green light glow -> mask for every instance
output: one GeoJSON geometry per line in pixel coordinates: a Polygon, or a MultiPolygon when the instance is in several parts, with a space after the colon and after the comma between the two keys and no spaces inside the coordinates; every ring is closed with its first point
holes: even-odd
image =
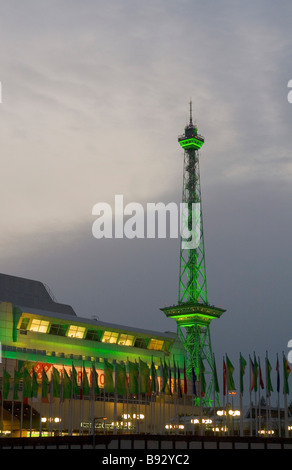
{"type": "Polygon", "coordinates": [[[202,146],[204,142],[198,139],[194,138],[188,138],[190,139],[186,139],[179,141],[179,145],[180,144],[182,148],[187,149],[193,148],[196,149],[200,149],[202,146]]]}

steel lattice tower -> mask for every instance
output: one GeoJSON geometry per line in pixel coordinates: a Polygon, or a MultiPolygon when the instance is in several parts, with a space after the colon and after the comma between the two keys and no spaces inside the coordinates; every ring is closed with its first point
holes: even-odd
{"type": "Polygon", "coordinates": [[[199,162],[199,150],[204,143],[204,137],[198,134],[197,126],[193,124],[192,115],[192,102],[190,102],[190,122],[185,128],[184,134],[178,137],[178,142],[184,150],[184,162],[183,185],[181,220],[181,238],[178,304],[174,306],[160,309],[168,316],[176,321],[179,335],[186,349],[188,357],[187,373],[190,378],[193,369],[198,379],[200,375],[201,363],[206,373],[211,375],[203,401],[203,405],[210,406],[213,400],[213,382],[214,362],[211,343],[210,330],[210,323],[215,318],[219,318],[225,310],[210,305],[208,299],[205,260],[205,255],[203,225],[201,197],[199,162]]]}

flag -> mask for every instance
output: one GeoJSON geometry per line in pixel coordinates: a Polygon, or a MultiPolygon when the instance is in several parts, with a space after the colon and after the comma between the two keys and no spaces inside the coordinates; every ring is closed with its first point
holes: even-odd
{"type": "Polygon", "coordinates": [[[291,374],[291,369],[285,356],[283,354],[283,370],[284,382],[283,393],[285,394],[289,394],[289,388],[288,379],[290,372],[291,374]]]}
{"type": "Polygon", "coordinates": [[[200,374],[201,392],[201,396],[205,396],[206,392],[206,384],[205,377],[204,372],[205,374],[205,368],[202,360],[200,357],[200,374]]]}
{"type": "Polygon", "coordinates": [[[182,395],[181,379],[180,376],[180,370],[179,366],[177,370],[178,378],[178,397],[180,397],[181,399],[182,395]]]}
{"type": "Polygon", "coordinates": [[[44,368],[42,368],[42,391],[41,396],[42,394],[42,400],[46,400],[48,396],[48,383],[49,383],[47,375],[44,368]]]}
{"type": "Polygon", "coordinates": [[[31,397],[33,398],[37,398],[38,396],[38,386],[37,377],[37,373],[33,368],[32,371],[32,375],[31,392],[31,397]]]}
{"type": "Polygon", "coordinates": [[[126,369],[125,365],[120,364],[116,363],[116,390],[118,395],[126,395],[127,391],[126,382],[126,369]]]}
{"type": "Polygon", "coordinates": [[[226,354],[226,358],[227,376],[227,385],[228,391],[235,391],[236,389],[234,382],[233,376],[234,368],[230,360],[226,354]]]}
{"type": "Polygon", "coordinates": [[[244,390],[244,388],[243,377],[245,373],[245,369],[247,364],[246,361],[242,355],[240,353],[240,393],[243,394],[244,390]]]}
{"type": "Polygon", "coordinates": [[[28,368],[24,368],[23,383],[23,397],[25,398],[29,398],[31,397],[32,389],[32,385],[30,372],[26,369],[28,368]]]}
{"type": "Polygon", "coordinates": [[[9,373],[5,370],[4,369],[3,382],[3,399],[5,399],[5,401],[8,397],[10,386],[10,379],[11,377],[9,373]]]}
{"type": "Polygon", "coordinates": [[[278,354],[277,357],[276,369],[277,373],[277,391],[279,394],[280,388],[280,374],[279,367],[278,354]]]}
{"type": "Polygon", "coordinates": [[[96,371],[94,364],[92,364],[91,375],[92,385],[94,397],[95,396],[100,394],[100,389],[98,383],[98,373],[96,371]]]}
{"type": "Polygon", "coordinates": [[[258,369],[258,365],[255,355],[254,358],[254,391],[257,392],[258,388],[258,373],[259,373],[258,369]]]}
{"type": "Polygon", "coordinates": [[[55,397],[59,398],[60,396],[60,374],[58,370],[53,366],[52,373],[51,382],[52,380],[52,396],[55,397]]]}
{"type": "Polygon", "coordinates": [[[216,365],[215,359],[215,355],[213,353],[213,373],[214,385],[214,389],[216,393],[219,393],[220,391],[218,379],[216,365]]]}
{"type": "Polygon", "coordinates": [[[254,368],[254,364],[251,358],[249,358],[250,372],[250,391],[253,391],[255,386],[255,377],[254,368]]]}
{"type": "Polygon", "coordinates": [[[176,367],[175,360],[173,360],[174,368],[174,392],[177,392],[177,372],[176,367]]]}
{"type": "Polygon", "coordinates": [[[83,367],[83,373],[82,388],[82,392],[83,396],[89,396],[90,392],[90,388],[87,373],[85,367],[83,367]]]}
{"type": "Polygon", "coordinates": [[[225,359],[223,357],[223,395],[225,396],[227,392],[226,387],[227,389],[227,372],[225,359]]]}
{"type": "Polygon", "coordinates": [[[192,367],[192,391],[193,395],[197,396],[196,385],[196,376],[194,367],[192,367]]]}
{"type": "Polygon", "coordinates": [[[65,368],[63,368],[63,399],[70,399],[72,396],[72,381],[70,377],[65,368]]]}
{"type": "Polygon", "coordinates": [[[140,393],[148,393],[149,389],[149,383],[150,371],[148,365],[143,361],[139,359],[139,371],[140,389],[140,393]]]}
{"type": "Polygon", "coordinates": [[[72,378],[73,396],[75,398],[80,398],[80,391],[78,386],[77,375],[77,371],[73,363],[72,364],[72,378]]]}
{"type": "Polygon", "coordinates": [[[16,370],[14,372],[14,385],[13,400],[18,400],[18,396],[19,384],[22,377],[22,373],[16,370]]]}
{"type": "Polygon", "coordinates": [[[268,398],[271,394],[270,392],[274,391],[273,390],[271,379],[271,372],[272,368],[270,363],[267,357],[266,358],[266,384],[267,394],[268,398]]]}
{"type": "Polygon", "coordinates": [[[153,357],[152,356],[151,369],[151,390],[152,392],[156,392],[157,387],[156,386],[156,381],[157,377],[156,376],[156,372],[155,365],[153,361],[153,357]]]}
{"type": "Polygon", "coordinates": [[[104,379],[105,377],[104,392],[107,393],[114,393],[115,389],[114,385],[113,376],[114,366],[105,359],[104,360],[104,379]]]}
{"type": "Polygon", "coordinates": [[[138,380],[139,372],[138,365],[135,363],[129,361],[128,366],[129,364],[129,393],[132,394],[137,394],[138,392],[138,380]]]}
{"type": "Polygon", "coordinates": [[[259,384],[262,389],[264,389],[264,384],[262,376],[261,366],[260,363],[260,358],[259,360],[259,370],[258,368],[259,372],[259,384]]]}
{"type": "Polygon", "coordinates": [[[186,396],[187,392],[187,380],[186,367],[185,358],[184,361],[184,393],[186,396]]]}
{"type": "Polygon", "coordinates": [[[172,377],[171,370],[170,361],[168,365],[169,375],[169,385],[170,395],[172,395],[172,377]]]}
{"type": "Polygon", "coordinates": [[[168,395],[170,394],[169,383],[168,385],[169,377],[168,367],[166,363],[165,358],[164,359],[164,365],[162,366],[163,376],[163,384],[161,392],[162,392],[168,395]]]}

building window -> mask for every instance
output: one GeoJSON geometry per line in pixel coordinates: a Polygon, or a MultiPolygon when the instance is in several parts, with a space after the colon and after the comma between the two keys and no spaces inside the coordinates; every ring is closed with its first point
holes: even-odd
{"type": "Polygon", "coordinates": [[[19,329],[22,330],[26,330],[28,326],[29,321],[30,319],[26,317],[27,318],[23,318],[21,322],[20,327],[19,329]]]}
{"type": "Polygon", "coordinates": [[[149,343],[148,349],[157,350],[159,351],[162,350],[164,342],[165,341],[161,340],[151,339],[149,343]]]}
{"type": "Polygon", "coordinates": [[[33,319],[30,326],[30,331],[32,331],[42,333],[47,333],[49,325],[49,321],[46,321],[37,319],[33,319]]]}
{"type": "Polygon", "coordinates": [[[147,343],[145,339],[143,338],[136,338],[134,346],[138,348],[142,348],[146,349],[147,347],[147,343]]]}
{"type": "Polygon", "coordinates": [[[99,341],[99,335],[98,331],[94,330],[88,329],[86,333],[85,339],[88,340],[95,341],[99,341]]]}
{"type": "Polygon", "coordinates": [[[69,337],[78,338],[82,338],[84,337],[85,329],[86,328],[78,326],[72,325],[70,325],[67,336],[69,337]]]}
{"type": "Polygon", "coordinates": [[[52,324],[50,329],[49,333],[52,334],[60,336],[65,336],[67,327],[65,325],[57,324],[52,324]]]}
{"type": "Polygon", "coordinates": [[[103,335],[102,342],[106,343],[110,343],[114,344],[118,342],[117,341],[119,333],[115,332],[107,331],[105,331],[103,335]]]}
{"type": "Polygon", "coordinates": [[[121,334],[119,338],[118,343],[120,345],[131,346],[133,345],[134,337],[135,336],[125,334],[121,334]]]}

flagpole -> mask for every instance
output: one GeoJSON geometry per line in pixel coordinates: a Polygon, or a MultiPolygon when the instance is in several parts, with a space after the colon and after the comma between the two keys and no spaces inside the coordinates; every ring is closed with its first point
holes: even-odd
{"type": "Polygon", "coordinates": [[[2,365],[2,376],[1,399],[1,436],[2,438],[3,431],[4,409],[4,365],[2,365]]]}
{"type": "Polygon", "coordinates": [[[11,420],[11,437],[13,437],[13,426],[14,410],[14,395],[15,379],[15,369],[14,371],[13,385],[12,394],[12,403],[11,420]]]}
{"type": "Polygon", "coordinates": [[[24,391],[24,376],[22,379],[22,391],[21,408],[21,413],[20,430],[20,437],[22,437],[23,418],[23,407],[24,391]]]}
{"type": "Polygon", "coordinates": [[[251,438],[253,434],[253,418],[252,399],[252,395],[253,385],[252,381],[254,376],[253,365],[250,355],[249,356],[249,362],[250,380],[250,385],[249,389],[250,395],[250,434],[251,438]]]}
{"type": "Polygon", "coordinates": [[[283,391],[284,397],[284,416],[285,434],[285,438],[289,437],[288,428],[288,410],[287,399],[287,395],[289,392],[288,380],[288,376],[287,374],[291,373],[287,371],[287,364],[286,359],[284,355],[284,352],[282,352],[283,371],[284,381],[283,391]]]}
{"type": "Polygon", "coordinates": [[[261,373],[260,358],[258,357],[259,372],[258,389],[258,434],[261,429],[261,391],[260,393],[261,385],[261,373]]]}
{"type": "Polygon", "coordinates": [[[278,402],[277,407],[278,405],[278,429],[279,437],[281,437],[281,422],[280,405],[280,375],[278,357],[278,352],[277,354],[277,363],[276,367],[277,373],[277,386],[278,402]]]}
{"type": "Polygon", "coordinates": [[[115,372],[115,380],[114,397],[114,428],[113,433],[114,435],[117,434],[117,397],[117,364],[116,360],[114,360],[115,372]]]}
{"type": "Polygon", "coordinates": [[[239,361],[239,365],[240,383],[240,435],[242,438],[243,434],[243,393],[243,380],[242,361],[241,354],[240,352],[239,361]]]}

